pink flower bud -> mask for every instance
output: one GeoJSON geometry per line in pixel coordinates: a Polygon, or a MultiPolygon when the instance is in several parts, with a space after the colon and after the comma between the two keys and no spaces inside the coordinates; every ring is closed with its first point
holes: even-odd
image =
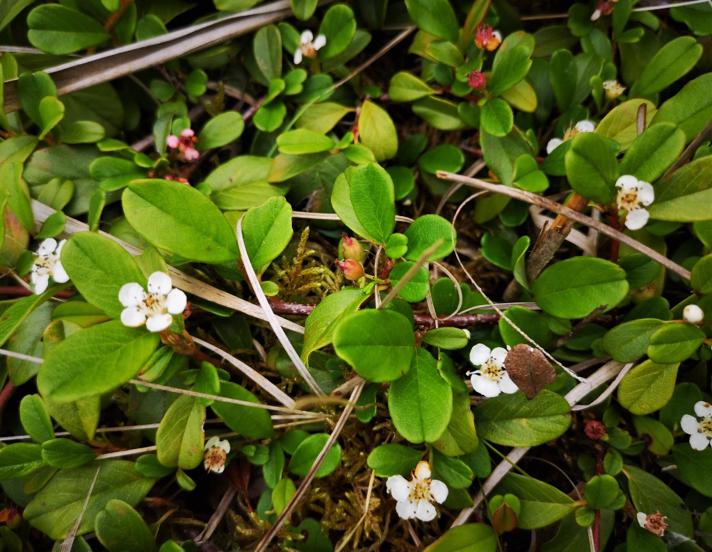
{"type": "Polygon", "coordinates": [[[344,259],[352,259],[359,262],[363,261],[365,257],[365,252],[360,242],[356,239],[343,233],[339,246],[339,255],[344,259]]]}
{"type": "Polygon", "coordinates": [[[470,87],[476,90],[483,90],[486,86],[486,76],[483,72],[474,70],[468,76],[468,83],[470,87]]]}
{"type": "Polygon", "coordinates": [[[353,259],[347,259],[343,261],[337,261],[337,265],[344,275],[346,279],[352,281],[356,281],[363,277],[365,274],[363,267],[361,263],[353,259]]]}
{"type": "Polygon", "coordinates": [[[167,146],[172,149],[178,148],[179,147],[180,141],[178,137],[174,135],[170,135],[167,139],[167,146]]]}

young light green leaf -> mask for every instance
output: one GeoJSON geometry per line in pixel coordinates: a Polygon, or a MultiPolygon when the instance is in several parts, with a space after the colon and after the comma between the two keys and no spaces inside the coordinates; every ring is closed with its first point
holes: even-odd
{"type": "Polygon", "coordinates": [[[426,548],[424,552],[495,552],[497,549],[497,536],[491,527],[482,523],[469,523],[463,525],[457,526],[450,529],[436,541],[426,548]]]}
{"type": "MultiPolygon", "coordinates": [[[[296,475],[303,477],[308,473],[317,457],[330,437],[324,433],[318,433],[307,437],[301,442],[294,452],[288,466],[288,470],[296,475]]],[[[315,477],[325,477],[334,471],[341,464],[341,447],[337,442],[329,451],[326,455],[321,465],[315,474],[315,477]]]]}
{"type": "Polygon", "coordinates": [[[394,475],[406,475],[413,470],[423,455],[422,451],[411,448],[401,444],[393,443],[379,445],[370,452],[367,459],[367,465],[374,470],[377,476],[382,477],[386,477],[394,475]]]}
{"type": "Polygon", "coordinates": [[[657,411],[669,402],[673,394],[679,363],[667,364],[656,363],[651,360],[646,360],[632,369],[622,380],[618,389],[618,399],[621,405],[632,413],[638,415],[648,414],[657,411]]]}
{"type": "Polygon", "coordinates": [[[573,189],[580,194],[587,198],[602,204],[608,204],[615,198],[614,184],[619,173],[615,152],[607,141],[596,133],[581,133],[574,137],[572,144],[565,157],[566,175],[573,189]]]}
{"type": "Polygon", "coordinates": [[[27,22],[29,28],[28,39],[32,45],[50,54],[61,55],[73,53],[83,49],[99,45],[111,37],[97,20],[75,9],[58,4],[43,4],[33,9],[28,15],[27,22]]]}
{"type": "Polygon", "coordinates": [[[696,64],[703,52],[703,48],[693,36],[682,36],[665,43],[644,67],[640,76],[631,89],[631,96],[650,96],[666,88],[691,70],[696,64]]]}
{"type": "Polygon", "coordinates": [[[458,38],[458,31],[460,26],[449,0],[406,0],[406,7],[411,18],[421,30],[452,42],[456,42],[458,38]]]}
{"type": "Polygon", "coordinates": [[[202,129],[199,135],[197,145],[199,149],[204,150],[221,147],[227,145],[236,140],[240,137],[244,129],[244,121],[242,115],[236,111],[227,111],[217,115],[209,120],[202,129]]]}
{"type": "Polygon", "coordinates": [[[273,260],[279,256],[289,243],[293,235],[292,222],[292,207],[283,197],[274,197],[269,199],[261,206],[250,209],[244,216],[242,229],[246,247],[250,261],[258,274],[263,272],[273,260]]]}
{"type": "Polygon", "coordinates": [[[198,466],[203,459],[205,407],[194,398],[189,396],[180,395],[171,405],[163,416],[156,434],[157,457],[161,464],[168,467],[178,467],[184,469],[192,469],[198,466]]]}
{"type": "Polygon", "coordinates": [[[130,504],[118,499],[112,499],[105,505],[104,509],[97,514],[95,520],[95,530],[97,538],[109,552],[152,552],[157,548],[152,531],[142,517],[130,504]]]}
{"type": "Polygon", "coordinates": [[[358,130],[360,143],[369,148],[374,154],[377,161],[381,161],[389,159],[396,155],[398,148],[398,136],[394,123],[386,110],[367,99],[362,105],[358,121],[358,130]]]}
{"type": "Polygon", "coordinates": [[[631,174],[646,182],[653,182],[662,175],[667,168],[678,158],[685,145],[685,134],[672,123],[657,123],[649,127],[634,141],[621,162],[620,174],[631,174]]]}
{"type": "MultiPolygon", "coordinates": [[[[268,411],[264,409],[216,401],[211,404],[212,410],[223,420],[228,427],[239,434],[251,439],[264,439],[270,437],[273,432],[271,419],[268,411]]],[[[240,385],[232,382],[222,381],[220,385],[220,396],[256,403],[260,403],[257,397],[240,385]]]]}
{"type": "Polygon", "coordinates": [[[54,432],[51,419],[44,401],[39,395],[36,394],[27,395],[20,401],[19,412],[20,420],[24,429],[32,438],[36,442],[41,443],[54,438],[54,432]]]}

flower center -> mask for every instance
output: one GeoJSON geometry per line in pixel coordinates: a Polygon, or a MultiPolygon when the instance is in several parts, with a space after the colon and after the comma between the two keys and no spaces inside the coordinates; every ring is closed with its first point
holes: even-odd
{"type": "Polygon", "coordinates": [[[637,190],[622,190],[618,192],[617,201],[618,208],[623,210],[630,211],[638,208],[640,203],[637,190]]]}
{"type": "Polygon", "coordinates": [[[410,491],[408,499],[413,502],[424,500],[431,501],[430,484],[429,480],[421,480],[417,479],[412,481],[410,485],[410,491]]]}
{"type": "Polygon", "coordinates": [[[504,370],[493,361],[489,360],[484,364],[482,365],[480,371],[482,376],[486,377],[491,380],[495,382],[499,382],[503,376],[504,370]]]}
{"type": "Polygon", "coordinates": [[[205,452],[204,460],[205,464],[209,467],[219,467],[225,464],[227,458],[227,454],[222,448],[218,447],[212,447],[205,452]]]}
{"type": "Polygon", "coordinates": [[[312,44],[313,43],[309,43],[301,45],[301,49],[302,53],[305,57],[312,58],[316,57],[317,53],[317,51],[312,44]]]}
{"type": "Polygon", "coordinates": [[[712,417],[706,417],[699,423],[698,428],[698,432],[704,435],[708,438],[712,439],[712,417]]]}
{"type": "Polygon", "coordinates": [[[161,294],[152,293],[148,293],[143,301],[143,304],[147,314],[161,314],[166,311],[165,306],[165,297],[161,294]]]}

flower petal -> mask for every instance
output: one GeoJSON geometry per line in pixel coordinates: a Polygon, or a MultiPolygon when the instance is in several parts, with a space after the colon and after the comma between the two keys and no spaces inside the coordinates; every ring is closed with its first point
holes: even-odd
{"type": "Polygon", "coordinates": [[[505,348],[501,347],[495,347],[490,354],[490,358],[494,361],[495,365],[499,367],[503,367],[508,352],[505,348]]]}
{"type": "Polygon", "coordinates": [[[683,431],[688,434],[693,435],[698,432],[699,423],[696,418],[688,414],[682,416],[680,424],[683,431]]]}
{"type": "Polygon", "coordinates": [[[169,275],[160,271],[156,271],[149,276],[147,288],[149,292],[159,294],[166,295],[172,290],[172,282],[169,275]]]}
{"type": "MultiPolygon", "coordinates": [[[[693,304],[689,304],[684,307],[683,312],[683,319],[687,322],[693,324],[698,324],[704,320],[704,313],[702,309],[697,305],[693,304]]],[[[712,404],[710,407],[709,414],[697,414],[700,416],[712,416],[712,404]]]]}
{"type": "Polygon", "coordinates": [[[142,303],[145,297],[145,293],[143,288],[139,283],[131,282],[123,285],[119,291],[119,300],[122,305],[126,307],[134,307],[142,303]]]}
{"type": "Polygon", "coordinates": [[[230,452],[231,448],[229,441],[225,440],[218,440],[216,446],[220,448],[227,454],[230,452]]]}
{"type": "Polygon", "coordinates": [[[34,292],[39,295],[45,292],[48,286],[49,280],[49,276],[45,274],[40,275],[33,273],[32,278],[34,285],[34,292]]]}
{"type": "Polygon", "coordinates": [[[414,471],[414,476],[418,479],[429,479],[431,476],[431,469],[429,463],[426,461],[419,461],[414,471]]]}
{"type": "Polygon", "coordinates": [[[326,37],[324,34],[321,34],[317,35],[312,44],[313,48],[316,50],[318,50],[325,46],[327,41],[326,37]]]}
{"type": "Polygon", "coordinates": [[[547,142],[546,149],[547,154],[550,154],[563,143],[563,140],[559,138],[552,138],[547,142]]]}
{"type": "Polygon", "coordinates": [[[631,175],[622,175],[616,180],[615,186],[624,190],[625,191],[631,191],[637,189],[638,180],[635,176],[631,175]]]}
{"type": "Polygon", "coordinates": [[[593,132],[595,129],[595,123],[589,120],[581,120],[576,123],[575,128],[579,133],[593,132]]]}
{"type": "Polygon", "coordinates": [[[303,58],[303,53],[300,48],[296,48],[298,49],[294,52],[294,56],[293,60],[295,65],[297,65],[301,63],[303,58]]]}
{"type": "Polygon", "coordinates": [[[171,325],[172,321],[172,316],[169,314],[155,314],[147,318],[146,325],[147,329],[152,332],[160,332],[166,329],[171,325]]]}
{"type": "Polygon", "coordinates": [[[180,289],[174,288],[168,294],[166,298],[166,307],[167,311],[171,314],[181,314],[185,309],[187,302],[187,298],[184,292],[180,289]]]}
{"type": "Polygon", "coordinates": [[[303,45],[311,43],[313,40],[313,33],[309,30],[307,29],[302,32],[300,36],[300,43],[303,45]]]}
{"type": "Polygon", "coordinates": [[[506,394],[512,394],[517,392],[518,388],[516,384],[512,381],[508,373],[505,372],[499,382],[499,386],[502,392],[506,394]]]}
{"type": "Polygon", "coordinates": [[[430,490],[431,494],[437,503],[443,503],[447,498],[449,491],[447,485],[441,481],[437,480],[431,480],[430,490]]]}
{"type": "Polygon", "coordinates": [[[404,501],[398,501],[396,504],[396,511],[401,519],[411,519],[415,517],[417,507],[417,503],[406,500],[404,501]]]}
{"type": "Polygon", "coordinates": [[[653,203],[655,198],[655,194],[654,189],[652,185],[648,183],[643,181],[638,181],[638,199],[640,203],[644,206],[648,206],[653,203]]]}
{"type": "Polygon", "coordinates": [[[209,438],[207,442],[205,443],[204,450],[207,450],[217,445],[220,440],[218,436],[214,436],[210,438],[209,438]]]}
{"type": "Polygon", "coordinates": [[[494,397],[499,395],[501,391],[499,384],[486,377],[476,374],[472,374],[471,379],[472,386],[475,391],[486,397],[494,397]]]}
{"type": "Polygon", "coordinates": [[[481,343],[474,346],[471,350],[469,355],[469,359],[472,364],[476,366],[479,366],[487,362],[490,359],[491,349],[487,346],[481,343]]]}
{"type": "Polygon", "coordinates": [[[56,261],[53,266],[51,270],[51,274],[54,281],[58,283],[64,283],[68,282],[70,278],[64,269],[60,261],[56,261]]]}
{"type": "Polygon", "coordinates": [[[121,321],[125,326],[132,327],[138,327],[144,324],[146,320],[145,313],[136,306],[127,306],[121,313],[120,317],[121,321]]]}
{"type": "Polygon", "coordinates": [[[386,482],[386,489],[397,502],[406,501],[410,492],[410,484],[402,475],[396,475],[388,478],[386,482]]]}
{"type": "Polygon", "coordinates": [[[628,229],[633,230],[638,230],[644,227],[647,223],[649,219],[649,214],[647,210],[642,208],[638,208],[630,211],[627,213],[625,221],[625,225],[628,229]]]}
{"type": "Polygon", "coordinates": [[[432,521],[436,517],[437,513],[436,508],[429,501],[425,500],[418,501],[416,510],[415,517],[420,520],[426,522],[432,521]]]}
{"type": "Polygon", "coordinates": [[[166,142],[167,146],[172,149],[176,149],[179,145],[180,142],[178,137],[174,135],[170,135],[167,139],[166,142]]]}
{"type": "Polygon", "coordinates": [[[636,514],[636,518],[640,526],[644,528],[647,521],[647,516],[644,512],[639,512],[636,514]]]}
{"type": "Polygon", "coordinates": [[[57,247],[57,241],[53,238],[48,238],[43,240],[38,247],[37,252],[38,255],[45,256],[54,253],[57,247]]]}
{"type": "Polygon", "coordinates": [[[697,415],[701,417],[712,417],[712,404],[705,401],[697,401],[694,406],[694,410],[697,415]]]}
{"type": "Polygon", "coordinates": [[[695,450],[701,451],[706,449],[709,444],[710,444],[710,440],[701,433],[697,433],[690,436],[689,442],[691,447],[695,450]]]}

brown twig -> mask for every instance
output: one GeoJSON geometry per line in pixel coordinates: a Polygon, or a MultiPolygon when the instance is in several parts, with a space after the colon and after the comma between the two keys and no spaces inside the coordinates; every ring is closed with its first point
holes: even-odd
{"type": "Polygon", "coordinates": [[[121,18],[124,14],[134,2],[134,0],[121,0],[119,8],[108,17],[104,25],[104,30],[111,33],[121,18]]]}
{"type": "Polygon", "coordinates": [[[462,182],[474,188],[501,194],[542,207],[558,214],[562,214],[575,221],[595,229],[611,238],[618,240],[629,247],[647,256],[681,277],[689,281],[691,277],[690,271],[649,247],[629,236],[601,222],[542,196],[529,192],[502,185],[493,184],[479,179],[466,177],[461,175],[444,171],[438,171],[437,176],[442,179],[458,182],[462,182]]]}

